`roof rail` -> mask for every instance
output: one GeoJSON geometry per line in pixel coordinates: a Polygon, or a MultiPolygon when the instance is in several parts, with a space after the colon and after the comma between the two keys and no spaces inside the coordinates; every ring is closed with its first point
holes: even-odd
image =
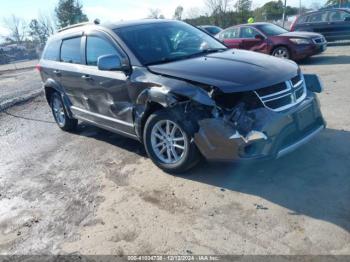
{"type": "Polygon", "coordinates": [[[70,29],[83,26],[86,25],[90,25],[88,24],[93,25],[93,24],[97,25],[100,24],[100,20],[98,19],[96,19],[92,22],[85,22],[72,25],[70,25],[66,27],[59,29],[58,32],[60,32],[70,29]]]}
{"type": "Polygon", "coordinates": [[[72,25],[59,29],[58,32],[60,32],[70,29],[86,25],[91,24],[93,23],[89,22],[83,22],[85,23],[80,23],[72,25]]]}

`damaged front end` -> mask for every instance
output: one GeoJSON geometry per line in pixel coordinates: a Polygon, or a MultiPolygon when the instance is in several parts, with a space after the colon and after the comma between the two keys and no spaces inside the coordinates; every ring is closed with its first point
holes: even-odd
{"type": "MultiPolygon", "coordinates": [[[[278,158],[290,152],[308,141],[326,126],[322,116],[319,103],[315,94],[307,89],[307,81],[301,76],[282,84],[287,86],[285,90],[280,86],[273,86],[266,89],[237,93],[224,93],[214,89],[209,94],[216,106],[205,106],[206,110],[211,112],[206,114],[198,113],[198,109],[190,111],[191,121],[195,120],[198,125],[194,134],[194,141],[203,156],[209,160],[218,161],[227,161],[278,158]]],[[[314,78],[309,78],[313,80],[312,89],[317,85],[321,86],[320,82],[316,83],[314,78]]]]}

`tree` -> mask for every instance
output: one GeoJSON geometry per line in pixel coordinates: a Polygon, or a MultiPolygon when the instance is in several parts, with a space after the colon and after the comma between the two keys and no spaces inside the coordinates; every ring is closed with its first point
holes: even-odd
{"type": "Polygon", "coordinates": [[[182,16],[184,9],[182,6],[178,6],[175,10],[175,12],[173,18],[174,19],[178,20],[182,20],[182,16]]]}
{"type": "Polygon", "coordinates": [[[68,26],[71,25],[82,22],[86,22],[88,21],[88,17],[83,13],[82,9],[83,7],[79,0],[59,0],[59,2],[56,8],[55,9],[56,16],[58,21],[57,27],[59,28],[63,28],[68,26]]]}
{"type": "Polygon", "coordinates": [[[225,17],[230,8],[232,1],[233,0],[206,0],[205,3],[209,12],[210,16],[211,16],[210,23],[217,25],[226,27],[227,25],[226,26],[227,21],[226,21],[225,17]]]}
{"type": "Polygon", "coordinates": [[[27,32],[27,26],[26,21],[14,15],[11,16],[7,18],[4,18],[3,23],[4,27],[9,31],[9,35],[6,37],[8,41],[13,42],[17,44],[22,44],[25,39],[27,32]]]}
{"type": "Polygon", "coordinates": [[[39,20],[35,19],[32,19],[29,25],[29,35],[32,37],[33,41],[38,43],[42,46],[44,46],[48,38],[52,33],[53,35],[53,29],[49,27],[43,23],[39,20]]]}
{"type": "Polygon", "coordinates": [[[148,18],[157,19],[163,19],[165,18],[164,15],[161,14],[161,10],[159,9],[151,9],[153,8],[149,9],[149,13],[148,18]]]}
{"type": "Polygon", "coordinates": [[[241,24],[242,23],[246,22],[250,15],[250,12],[252,4],[252,0],[237,0],[236,5],[235,3],[236,12],[238,13],[240,20],[241,24]]]}

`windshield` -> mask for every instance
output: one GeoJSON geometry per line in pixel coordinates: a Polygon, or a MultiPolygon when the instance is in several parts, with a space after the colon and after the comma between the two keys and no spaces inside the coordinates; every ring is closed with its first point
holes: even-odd
{"type": "Polygon", "coordinates": [[[217,40],[198,29],[185,23],[179,22],[163,22],[161,23],[156,23],[133,26],[115,29],[114,31],[118,34],[140,61],[144,65],[148,65],[184,59],[197,54],[225,49],[227,48],[217,40]]]}
{"type": "Polygon", "coordinates": [[[282,34],[289,32],[283,28],[273,24],[264,24],[262,25],[257,26],[265,35],[270,36],[274,36],[282,34]]]}

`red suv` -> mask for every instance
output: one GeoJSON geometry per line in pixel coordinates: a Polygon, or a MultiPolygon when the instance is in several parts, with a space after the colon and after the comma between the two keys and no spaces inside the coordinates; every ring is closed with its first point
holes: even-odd
{"type": "Polygon", "coordinates": [[[228,28],[221,32],[216,36],[230,48],[236,48],[250,50],[272,55],[277,57],[295,60],[300,60],[320,53],[326,50],[327,46],[327,41],[321,34],[308,32],[290,32],[276,25],[269,23],[254,23],[250,24],[240,25],[228,28]]]}

